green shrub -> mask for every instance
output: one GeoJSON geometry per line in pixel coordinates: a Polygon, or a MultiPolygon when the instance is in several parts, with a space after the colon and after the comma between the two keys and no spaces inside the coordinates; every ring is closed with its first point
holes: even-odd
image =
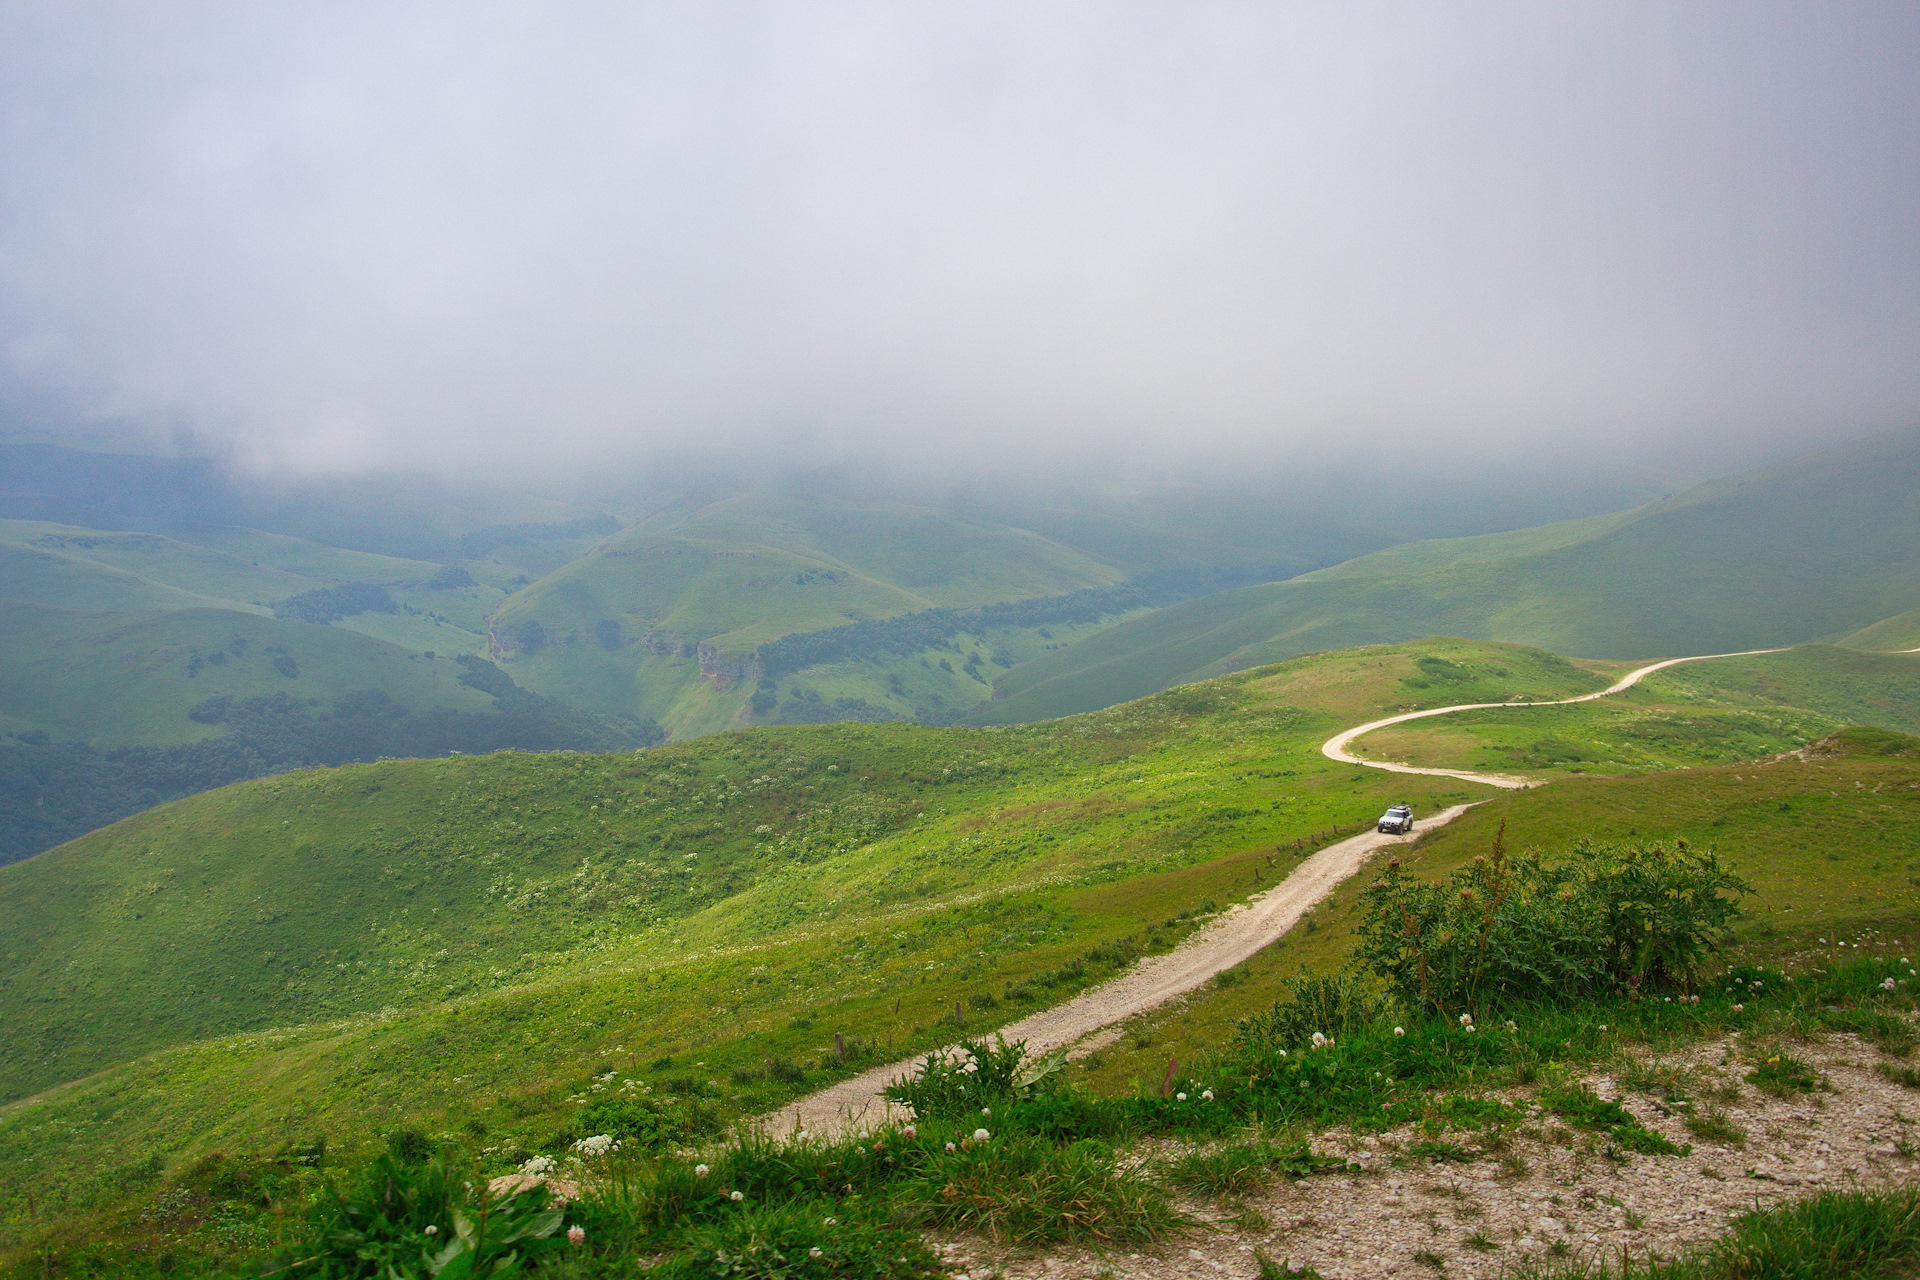
{"type": "Polygon", "coordinates": [[[924,1058],[917,1072],[883,1088],[882,1097],[908,1107],[918,1119],[974,1116],[981,1108],[1047,1092],[1058,1082],[1064,1052],[1029,1062],[1022,1042],[1009,1043],[997,1036],[993,1045],[974,1040],[961,1040],[956,1054],[933,1053],[924,1058]]]}
{"type": "Polygon", "coordinates": [[[1716,853],[1660,844],[1621,847],[1583,842],[1554,862],[1505,854],[1503,825],[1490,851],[1437,886],[1417,879],[1396,858],[1361,897],[1356,963],[1383,980],[1410,1010],[1479,1016],[1520,1002],[1561,1001],[1689,986],[1706,960],[1729,941],[1739,895],[1751,887],[1720,865],[1716,853]]]}

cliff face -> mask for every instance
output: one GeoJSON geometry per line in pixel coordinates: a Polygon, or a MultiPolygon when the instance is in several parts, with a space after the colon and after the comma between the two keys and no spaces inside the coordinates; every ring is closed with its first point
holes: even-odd
{"type": "Polygon", "coordinates": [[[709,642],[703,641],[697,647],[697,657],[701,677],[714,683],[717,687],[725,688],[739,680],[757,681],[760,673],[759,666],[753,655],[725,653],[709,642]]]}

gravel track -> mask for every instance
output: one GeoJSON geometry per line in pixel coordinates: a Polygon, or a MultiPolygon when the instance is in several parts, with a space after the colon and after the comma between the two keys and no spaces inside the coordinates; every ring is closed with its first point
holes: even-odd
{"type": "MultiPolygon", "coordinates": [[[[1386,846],[1409,843],[1419,835],[1445,825],[1472,806],[1458,805],[1417,821],[1411,835],[1395,836],[1369,831],[1335,843],[1307,857],[1281,883],[1229,909],[1167,954],[1147,958],[1114,978],[1058,1006],[1040,1011],[998,1030],[1008,1041],[1023,1040],[1031,1053],[1040,1054],[1080,1043],[1094,1034],[1197,989],[1221,971],[1240,964],[1288,932],[1304,914],[1360,869],[1371,854],[1386,846]]],[[[880,1096],[881,1089],[916,1070],[927,1055],[918,1055],[846,1079],[760,1119],[759,1126],[775,1132],[796,1128],[825,1134],[906,1118],[880,1096]]],[[[1466,710],[1508,706],[1566,705],[1600,699],[1631,688],[1647,675],[1680,663],[1782,651],[1764,649],[1670,659],[1639,667],[1605,690],[1555,702],[1465,704],[1396,715],[1343,731],[1324,743],[1321,751],[1333,760],[1401,773],[1452,777],[1508,790],[1541,785],[1527,778],[1428,768],[1356,757],[1346,750],[1355,737],[1386,726],[1466,710]]],[[[934,1052],[950,1055],[955,1045],[934,1052]]]]}

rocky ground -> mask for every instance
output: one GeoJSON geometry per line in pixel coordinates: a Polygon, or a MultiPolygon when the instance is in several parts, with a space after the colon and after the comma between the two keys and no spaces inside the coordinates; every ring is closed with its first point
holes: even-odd
{"type": "MultiPolygon", "coordinates": [[[[1737,1035],[1655,1060],[1642,1058],[1587,1081],[1602,1097],[1617,1099],[1647,1127],[1693,1149],[1685,1157],[1611,1154],[1603,1136],[1572,1130],[1538,1109],[1471,1164],[1434,1164],[1401,1154],[1424,1135],[1409,1127],[1374,1137],[1337,1131],[1319,1136],[1315,1150],[1349,1159],[1351,1171],[1276,1185],[1238,1200],[1180,1199],[1186,1215],[1203,1224],[1153,1248],[1013,1250],[983,1239],[953,1238],[944,1243],[950,1266],[969,1280],[1069,1280],[1076,1277],[1258,1277],[1258,1253],[1296,1268],[1309,1265],[1329,1280],[1390,1276],[1495,1277],[1527,1260],[1656,1253],[1668,1256],[1717,1238],[1737,1213],[1822,1189],[1910,1180],[1920,1174],[1914,1116],[1920,1116],[1920,1093],[1892,1082],[1875,1068],[1890,1058],[1850,1035],[1789,1048],[1825,1078],[1822,1089],[1788,1098],[1770,1096],[1743,1080],[1754,1065],[1737,1035]],[[1690,1098],[1694,1115],[1717,1111],[1737,1133],[1698,1137],[1685,1126],[1686,1109],[1666,1091],[1690,1098]]],[[[1472,1146],[1481,1135],[1455,1133],[1446,1136],[1472,1146]]]]}

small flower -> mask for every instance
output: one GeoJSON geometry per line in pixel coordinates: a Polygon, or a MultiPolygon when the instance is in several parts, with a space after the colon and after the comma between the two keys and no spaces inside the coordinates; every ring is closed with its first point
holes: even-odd
{"type": "Polygon", "coordinates": [[[983,1106],[980,1113],[984,1117],[991,1118],[992,1114],[991,1109],[983,1106]]]}
{"type": "Polygon", "coordinates": [[[1465,1032],[1472,1033],[1478,1029],[1472,1025],[1467,1025],[1464,1029],[1465,1032]]]}
{"type": "Polygon", "coordinates": [[[1327,1037],[1322,1033],[1317,1031],[1312,1034],[1311,1041],[1313,1045],[1316,1049],[1324,1047],[1327,1043],[1327,1037]]]}
{"type": "Polygon", "coordinates": [[[1608,1029],[1608,1024],[1599,1024],[1598,1030],[1605,1033],[1608,1029]]]}
{"type": "Polygon", "coordinates": [[[974,1131],[973,1138],[974,1142],[984,1142],[989,1140],[991,1136],[989,1131],[984,1128],[979,1128],[974,1131]]]}
{"type": "Polygon", "coordinates": [[[694,1166],[694,1176],[697,1178],[703,1178],[707,1176],[709,1172],[709,1167],[703,1163],[694,1166]]]}
{"type": "Polygon", "coordinates": [[[1177,1102],[1183,1102],[1187,1100],[1188,1096],[1185,1092],[1178,1092],[1175,1096],[1177,1102]]]}
{"type": "Polygon", "coordinates": [[[1889,977],[1880,984],[1883,990],[1889,991],[1893,991],[1897,985],[1895,978],[1889,977]]]}
{"type": "Polygon", "coordinates": [[[797,1141],[806,1142],[811,1136],[810,1131],[804,1129],[797,1131],[796,1138],[797,1141]]]}
{"type": "Polygon", "coordinates": [[[945,1144],[945,1151],[950,1154],[957,1152],[956,1144],[951,1141],[945,1144]]]}
{"type": "Polygon", "coordinates": [[[1278,1055],[1283,1058],[1287,1057],[1288,1055],[1287,1051],[1283,1049],[1278,1051],[1278,1055]]]}
{"type": "Polygon", "coordinates": [[[1210,1101],[1214,1100],[1215,1095],[1212,1090],[1204,1090],[1201,1096],[1203,1100],[1210,1101]]]}
{"type": "Polygon", "coordinates": [[[1766,1065],[1776,1065],[1780,1060],[1778,1056],[1768,1057],[1766,1061],[1766,1065]]]}
{"type": "Polygon", "coordinates": [[[917,1137],[917,1128],[912,1125],[908,1125],[903,1128],[902,1133],[903,1137],[910,1140],[917,1137]]]}
{"type": "Polygon", "coordinates": [[[832,1217],[828,1217],[823,1220],[823,1225],[829,1227],[837,1225],[837,1218],[832,1217]]]}
{"type": "Polygon", "coordinates": [[[1400,1026],[1395,1026],[1393,1029],[1393,1033],[1395,1037],[1404,1037],[1406,1033],[1404,1027],[1400,1026]]]}
{"type": "Polygon", "coordinates": [[[1463,1013],[1459,1018],[1460,1024],[1464,1026],[1470,1024],[1473,1016],[1469,1013],[1463,1013]]]}
{"type": "Polygon", "coordinates": [[[570,1244],[577,1247],[583,1244],[586,1236],[584,1228],[578,1225],[574,1225],[567,1230],[566,1237],[570,1244]]]}
{"type": "Polygon", "coordinates": [[[823,1250],[816,1246],[809,1249],[808,1256],[811,1259],[820,1259],[823,1255],[823,1250]]]}
{"type": "Polygon", "coordinates": [[[424,1229],[424,1235],[433,1236],[438,1234],[438,1227],[435,1225],[430,1225],[424,1229]]]}
{"type": "Polygon", "coordinates": [[[744,1201],[745,1197],[743,1192],[736,1190],[729,1192],[729,1199],[735,1203],[744,1201]]]}
{"type": "Polygon", "coordinates": [[[1732,1012],[1739,1013],[1744,1011],[1744,1004],[1740,1003],[1736,1003],[1732,1005],[1732,1012]]]}

